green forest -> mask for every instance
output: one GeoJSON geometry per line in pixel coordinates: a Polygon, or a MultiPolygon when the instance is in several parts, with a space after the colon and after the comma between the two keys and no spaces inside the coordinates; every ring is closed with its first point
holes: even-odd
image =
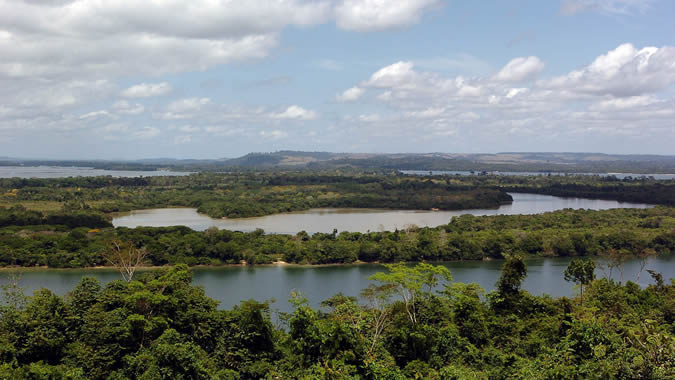
{"type": "Polygon", "coordinates": [[[124,278],[103,285],[87,276],[64,297],[44,288],[25,296],[20,280],[9,280],[3,289],[0,311],[0,378],[63,379],[483,379],[675,378],[675,283],[650,270],[653,283],[644,289],[634,283],[595,277],[595,258],[602,258],[608,267],[619,269],[628,258],[673,254],[675,250],[675,181],[585,176],[410,176],[377,172],[246,172],[195,174],[188,177],[19,179],[0,179],[0,266],[70,268],[117,266],[124,278]],[[394,231],[273,234],[212,229],[199,232],[183,226],[114,228],[111,221],[116,212],[154,207],[189,206],[214,217],[244,217],[320,207],[353,207],[407,209],[447,209],[494,208],[511,201],[512,192],[534,193],[649,203],[658,205],[647,209],[576,210],[568,209],[534,215],[458,216],[437,227],[414,227],[394,231]],[[298,291],[289,295],[293,312],[273,312],[270,301],[247,300],[230,310],[223,309],[199,287],[193,286],[190,265],[252,265],[279,262],[298,264],[384,263],[388,271],[371,276],[372,284],[357,298],[337,294],[314,308],[298,291]],[[528,273],[525,257],[573,257],[563,277],[578,286],[575,298],[535,296],[520,288],[528,273]],[[476,284],[454,283],[447,267],[431,265],[434,261],[503,259],[502,273],[492,292],[487,293],[476,284]],[[139,266],[159,267],[136,273],[139,266]]]}
{"type": "Polygon", "coordinates": [[[101,212],[91,211],[59,212],[45,215],[16,206],[9,209],[0,209],[0,266],[94,267],[106,264],[103,254],[107,251],[111,240],[131,241],[137,248],[147,250],[147,263],[155,266],[184,263],[190,265],[261,264],[279,261],[302,264],[325,264],[363,262],[436,261],[501,259],[510,254],[538,256],[659,255],[675,252],[675,209],[667,207],[658,207],[647,209],[618,209],[599,211],[570,209],[535,215],[505,215],[476,217],[469,214],[453,218],[447,225],[380,232],[342,232],[308,234],[302,231],[294,235],[266,234],[261,230],[246,233],[213,228],[202,232],[180,226],[164,227],[111,228],[101,212]]]}
{"type": "Polygon", "coordinates": [[[209,216],[235,218],[267,215],[313,208],[361,208],[458,210],[477,208],[497,208],[501,205],[512,202],[512,197],[506,192],[524,192],[573,197],[594,198],[675,206],[675,181],[644,178],[628,178],[621,180],[611,177],[585,176],[407,176],[401,174],[349,171],[314,172],[296,171],[279,173],[263,172],[201,173],[180,177],[142,177],[138,178],[84,177],[49,179],[0,179],[0,206],[9,207],[20,205],[40,211],[83,210],[94,210],[109,214],[116,212],[163,207],[192,207],[209,216]]]}
{"type": "Polygon", "coordinates": [[[388,271],[372,275],[372,285],[362,292],[360,299],[337,294],[313,309],[299,292],[290,295],[293,311],[278,316],[279,323],[273,323],[269,303],[247,300],[230,310],[219,310],[217,302],[207,297],[201,287],[192,286],[189,267],[181,265],[145,273],[128,282],[117,279],[103,286],[96,279],[84,277],[73,290],[61,298],[44,288],[27,297],[16,282],[5,286],[0,314],[0,378],[33,379],[483,379],[665,379],[675,377],[675,282],[666,283],[658,272],[650,272],[656,284],[643,289],[632,282],[620,283],[604,278],[594,279],[592,261],[573,260],[564,276],[579,285],[578,297],[533,296],[519,287],[528,273],[526,263],[519,256],[509,256],[505,261],[495,291],[486,294],[477,284],[454,283],[448,269],[423,263],[413,267],[400,264],[388,265],[388,271]]]}

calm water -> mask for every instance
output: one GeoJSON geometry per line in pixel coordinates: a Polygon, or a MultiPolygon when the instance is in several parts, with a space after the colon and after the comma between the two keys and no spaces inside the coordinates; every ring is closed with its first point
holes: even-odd
{"type": "Polygon", "coordinates": [[[112,170],[97,169],[86,167],[68,167],[46,166],[22,167],[24,166],[0,166],[0,178],[12,178],[16,177],[23,178],[58,178],[84,176],[90,176],[137,177],[162,176],[184,176],[192,173],[187,172],[176,172],[164,170],[150,171],[112,170]]]}
{"type": "MultiPolygon", "coordinates": [[[[219,301],[222,308],[230,308],[241,300],[252,299],[262,301],[274,298],[273,308],[283,311],[290,311],[288,300],[291,291],[301,291],[315,307],[322,301],[339,292],[353,296],[358,296],[361,290],[369,285],[368,277],[376,272],[386,270],[382,266],[373,264],[363,265],[311,267],[281,266],[198,268],[193,269],[193,284],[203,286],[208,296],[219,301]]],[[[98,270],[28,270],[15,271],[20,277],[19,284],[26,288],[27,293],[43,287],[51,290],[57,294],[62,295],[71,290],[83,276],[92,276],[98,278],[103,284],[121,277],[117,272],[98,270]]],[[[525,289],[536,295],[547,294],[554,296],[569,296],[574,294],[573,284],[564,281],[563,273],[569,262],[569,258],[528,259],[528,275],[523,285],[525,289]]],[[[476,282],[488,291],[493,290],[500,273],[500,269],[503,262],[499,261],[456,262],[442,263],[451,270],[454,281],[467,283],[476,282]]],[[[667,281],[675,275],[675,254],[653,259],[647,264],[647,269],[652,269],[662,273],[667,281]]],[[[639,270],[639,262],[635,260],[625,263],[624,280],[636,281],[639,270]]],[[[639,285],[645,286],[651,282],[651,278],[645,270],[641,273],[639,285]]],[[[10,272],[4,271],[0,273],[0,285],[7,281],[10,272]]],[[[609,275],[598,268],[597,276],[609,275]]],[[[613,278],[620,280],[615,269],[613,278]]]]}
{"type": "Polygon", "coordinates": [[[322,232],[332,232],[335,227],[340,231],[363,232],[402,229],[409,225],[424,226],[436,226],[448,223],[452,217],[464,214],[485,215],[533,214],[553,211],[566,208],[598,210],[616,208],[645,208],[650,206],[645,204],[629,203],[614,201],[585,199],[581,198],[565,198],[543,195],[513,193],[513,204],[503,205],[497,209],[482,209],[451,211],[383,210],[365,209],[315,209],[299,212],[271,215],[262,217],[230,219],[215,219],[197,213],[195,209],[185,208],[174,208],[139,210],[113,219],[113,223],[116,227],[163,226],[184,225],[196,230],[204,230],[213,226],[223,229],[243,231],[250,231],[261,228],[270,233],[294,234],[303,230],[309,233],[322,232]]]}
{"type": "MultiPolygon", "coordinates": [[[[650,174],[626,173],[569,173],[570,175],[586,175],[593,176],[595,175],[605,177],[614,176],[619,179],[623,179],[627,177],[637,178],[644,177],[652,177],[658,180],[670,180],[675,179],[675,174],[656,173],[650,174]]],[[[480,175],[481,171],[474,171],[473,173],[469,171],[444,171],[404,170],[399,171],[404,174],[421,176],[432,175],[480,175]]],[[[548,175],[557,176],[566,176],[568,173],[554,172],[503,172],[496,171],[487,173],[491,175],[516,176],[544,176],[548,175]]]]}

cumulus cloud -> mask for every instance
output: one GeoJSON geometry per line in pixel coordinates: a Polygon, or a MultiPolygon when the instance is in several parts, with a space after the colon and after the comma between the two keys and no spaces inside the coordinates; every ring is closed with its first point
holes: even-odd
{"type": "Polygon", "coordinates": [[[339,27],[347,30],[362,31],[369,31],[386,29],[405,26],[416,23],[420,20],[422,14],[431,8],[440,4],[440,0],[410,0],[402,1],[380,0],[344,0],[336,6],[335,11],[336,22],[339,27]]]}
{"type": "Polygon", "coordinates": [[[349,102],[358,100],[365,92],[366,91],[362,88],[356,86],[346,90],[342,93],[337,95],[336,98],[338,101],[345,102],[349,102]]]}
{"type": "Polygon", "coordinates": [[[675,83],[675,47],[666,46],[661,48],[653,47],[645,47],[639,50],[631,44],[626,43],[607,53],[598,57],[589,65],[583,68],[549,80],[540,82],[540,86],[548,88],[578,93],[600,95],[610,95],[618,97],[629,97],[662,90],[675,83]]]}
{"type": "Polygon", "coordinates": [[[5,0],[0,3],[0,49],[3,53],[0,75],[10,77],[59,77],[76,75],[123,75],[131,72],[155,75],[192,70],[203,70],[221,64],[266,57],[278,43],[278,35],[286,26],[310,26],[334,21],[343,29],[364,31],[379,30],[407,25],[417,22],[423,13],[438,4],[441,0],[411,0],[398,2],[385,0],[293,0],[271,1],[262,0],[230,1],[195,0],[187,2],[140,2],[132,0],[106,1],[41,1],[5,0]]]}
{"type": "Polygon", "coordinates": [[[3,27],[3,34],[0,38],[0,49],[3,53],[3,62],[0,66],[0,74],[17,77],[24,76],[55,76],[69,73],[124,74],[131,70],[153,75],[188,70],[202,70],[214,65],[246,59],[265,57],[277,43],[277,33],[288,25],[304,26],[325,22],[330,18],[332,10],[328,1],[287,0],[283,1],[221,1],[197,0],[186,2],[142,2],[123,0],[111,2],[102,1],[52,2],[28,2],[16,0],[0,1],[0,23],[3,27]]]}
{"type": "Polygon", "coordinates": [[[374,73],[366,83],[366,85],[374,87],[400,87],[410,85],[417,79],[418,75],[413,69],[414,65],[413,62],[408,62],[400,61],[383,68],[374,73]]]}
{"type": "Polygon", "coordinates": [[[278,113],[274,113],[269,116],[275,119],[286,119],[307,120],[311,120],[316,119],[317,115],[315,111],[307,110],[297,105],[293,105],[288,107],[285,111],[278,113]]]}
{"type": "Polygon", "coordinates": [[[141,98],[159,96],[167,94],[172,91],[172,86],[167,82],[162,82],[160,83],[143,83],[129,87],[121,92],[121,96],[125,97],[134,98],[141,98]]]}
{"type": "Polygon", "coordinates": [[[543,70],[545,64],[537,57],[531,56],[529,57],[522,57],[514,58],[495,75],[495,79],[499,81],[512,82],[524,81],[531,78],[535,75],[543,70]]]}
{"type": "Polygon", "coordinates": [[[477,138],[492,139],[508,136],[547,136],[552,138],[588,136],[603,138],[609,136],[646,135],[671,130],[675,120],[675,99],[662,98],[660,92],[665,95],[674,82],[675,58],[671,47],[637,49],[630,45],[621,45],[607,54],[601,55],[587,66],[562,76],[526,83],[544,67],[537,57],[522,57],[511,60],[498,74],[484,78],[472,78],[445,76],[439,73],[417,70],[413,62],[401,61],[383,67],[358,84],[359,88],[379,90],[373,99],[386,103],[389,111],[386,122],[366,117],[346,118],[345,122],[361,125],[359,130],[378,131],[391,138],[395,136],[411,141],[433,141],[432,136],[457,136],[470,135],[477,138]]]}

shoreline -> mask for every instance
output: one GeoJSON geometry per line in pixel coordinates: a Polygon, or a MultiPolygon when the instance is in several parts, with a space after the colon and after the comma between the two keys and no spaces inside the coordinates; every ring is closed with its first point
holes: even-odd
{"type": "MultiPolygon", "coordinates": [[[[355,266],[372,264],[377,265],[384,264],[378,261],[372,262],[367,262],[358,260],[350,263],[303,264],[295,263],[289,263],[282,261],[276,261],[271,263],[251,264],[244,263],[232,264],[223,264],[217,265],[201,264],[188,267],[191,269],[208,269],[256,267],[320,267],[343,266],[355,266]]],[[[1,266],[0,273],[5,272],[34,271],[70,271],[77,270],[100,271],[119,271],[115,267],[107,266],[80,267],[68,268],[59,268],[44,266],[29,267],[19,266],[1,266]]],[[[137,268],[137,271],[150,271],[157,270],[183,264],[184,263],[177,263],[158,266],[144,266],[137,268]]],[[[414,261],[410,263],[422,262],[420,261],[414,261]]],[[[479,262],[484,260],[475,260],[479,262]]]]}
{"type": "MultiPolygon", "coordinates": [[[[394,264],[394,262],[382,262],[378,261],[368,262],[359,260],[348,263],[303,264],[297,263],[290,263],[279,260],[271,263],[251,264],[244,263],[212,265],[204,264],[189,266],[190,269],[214,269],[237,268],[274,267],[318,268],[331,267],[340,267],[370,265],[377,265],[394,264]]],[[[57,268],[44,266],[34,267],[8,266],[0,267],[0,273],[23,272],[58,271],[77,271],[81,270],[90,271],[99,271],[118,272],[119,270],[113,267],[109,266],[77,267],[73,268],[57,268]]],[[[505,258],[498,259],[496,258],[486,257],[480,260],[462,260],[428,261],[424,260],[418,261],[407,261],[406,264],[429,263],[436,265],[446,263],[457,263],[461,262],[482,263],[505,261],[505,258]]],[[[523,257],[526,261],[536,259],[561,259],[584,258],[592,258],[596,260],[603,260],[603,256],[548,256],[524,255],[523,257]]],[[[176,263],[159,266],[143,266],[136,269],[139,272],[145,272],[174,267],[184,263],[176,263]]],[[[660,255],[653,256],[653,258],[675,255],[675,253],[660,255]]]]}

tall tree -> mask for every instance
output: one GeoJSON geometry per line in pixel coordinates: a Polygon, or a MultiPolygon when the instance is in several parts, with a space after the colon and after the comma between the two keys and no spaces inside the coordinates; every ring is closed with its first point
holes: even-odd
{"type": "Polygon", "coordinates": [[[103,253],[103,257],[113,266],[118,269],[125,281],[130,282],[132,279],[137,269],[143,265],[143,262],[147,255],[145,248],[137,248],[132,242],[125,242],[118,240],[114,240],[110,242],[107,250],[103,253]]]}
{"type": "Polygon", "coordinates": [[[581,301],[583,305],[583,295],[584,287],[586,286],[595,279],[595,263],[593,260],[573,259],[565,270],[564,275],[565,280],[568,281],[573,282],[579,285],[581,294],[581,301]]]}

